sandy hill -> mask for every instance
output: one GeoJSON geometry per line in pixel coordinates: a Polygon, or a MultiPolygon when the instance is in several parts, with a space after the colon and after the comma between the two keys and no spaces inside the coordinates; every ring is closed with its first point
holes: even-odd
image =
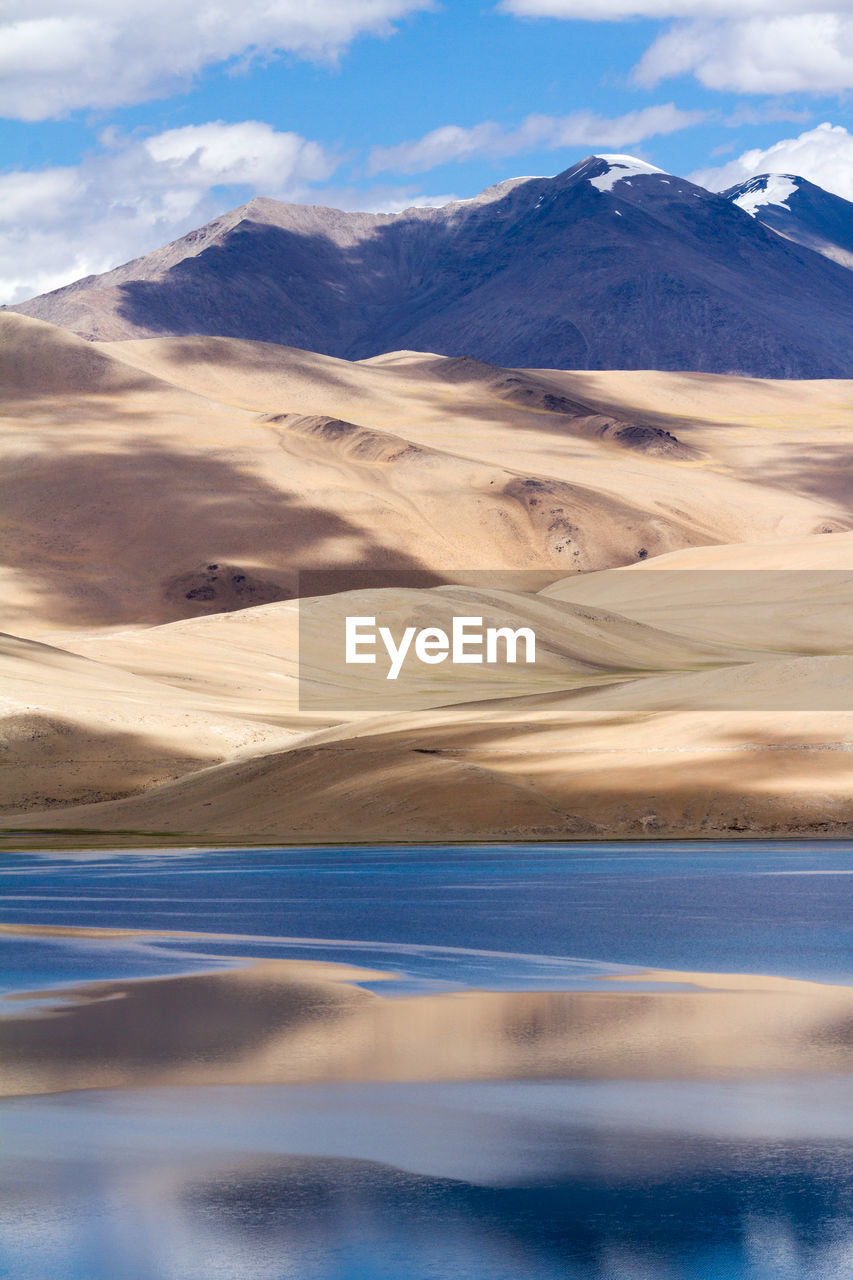
{"type": "Polygon", "coordinates": [[[0,395],[4,401],[42,397],[52,394],[118,394],[135,391],[149,391],[156,388],[156,378],[131,372],[124,363],[116,361],[76,335],[50,324],[10,313],[0,316],[0,395]]]}
{"type": "MultiPolygon", "coordinates": [[[[124,734],[116,732],[112,759],[125,759],[124,736],[160,742],[160,768],[170,741],[170,778],[111,801],[68,805],[74,790],[68,786],[46,809],[39,761],[18,751],[16,786],[34,801],[29,813],[7,806],[6,823],[26,839],[26,831],[103,833],[106,840],[132,838],[252,839],[264,841],[476,839],[678,835],[845,834],[853,821],[848,755],[853,747],[853,661],[847,620],[822,630],[815,655],[804,653],[816,602],[805,595],[796,608],[785,591],[762,601],[763,617],[765,649],[687,635],[697,615],[689,592],[669,631],[585,602],[562,602],[560,595],[612,591],[614,578],[637,579],[633,610],[640,613],[648,582],[671,578],[665,570],[639,565],[622,571],[585,575],[533,596],[460,587],[364,593],[349,601],[330,596],[302,603],[305,653],[300,671],[295,661],[297,605],[285,603],[146,629],[70,639],[96,672],[159,686],[160,720],[139,720],[139,706],[126,706],[124,734]],[[334,610],[369,609],[386,621],[434,620],[461,606],[516,622],[533,622],[547,649],[547,662],[531,676],[504,669],[495,680],[420,679],[389,694],[372,683],[346,683],[331,635],[334,610]],[[174,721],[179,713],[207,723],[207,739],[197,730],[195,754],[180,763],[174,721]],[[213,715],[231,728],[230,759],[207,759],[213,715]],[[240,738],[248,721],[256,726],[256,742],[240,738]]],[[[787,574],[815,572],[849,585],[850,537],[815,537],[773,547],[787,574]]],[[[712,548],[746,580],[764,571],[768,549],[712,548]]],[[[741,634],[745,601],[734,599],[732,631],[741,634]]],[[[695,568],[690,577],[714,581],[717,573],[695,568]]],[[[102,692],[87,713],[105,716],[102,692]]]]}
{"type": "Polygon", "coordinates": [[[219,699],[163,687],[152,679],[49,646],[0,633],[0,805],[1,809],[40,808],[131,794],[266,743],[279,745],[290,736],[275,721],[274,712],[255,719],[245,707],[222,706],[219,699]]]}
{"type": "Polygon", "coordinates": [[[853,819],[848,761],[853,737],[853,657],[823,657],[749,664],[704,675],[684,674],[638,680],[631,689],[558,692],[430,711],[397,713],[312,734],[286,748],[200,769],[129,799],[6,817],[9,828],[91,833],[171,833],[176,840],[259,840],[268,842],[463,839],[564,839],[592,837],[848,834],[853,819]],[[785,681],[789,709],[778,710],[779,680],[785,681]],[[837,707],[826,709],[828,690],[837,707]]]}
{"type": "Polygon", "coordinates": [[[704,375],[524,370],[406,350],[357,363],[242,339],[186,338],[92,344],[29,317],[0,315],[3,623],[0,784],[7,828],[173,833],[173,838],[402,839],[814,831],[844,833],[853,819],[849,790],[853,493],[850,488],[852,387],[844,381],[788,383],[704,375]],[[353,607],[397,627],[450,622],[461,609],[497,625],[534,626],[542,649],[535,671],[502,667],[463,680],[437,667],[388,691],[381,671],[354,676],[342,668],[335,628],[353,607]],[[297,603],[302,570],[323,571],[321,586],[297,603]]]}
{"type": "Polygon", "coordinates": [[[651,626],[665,625],[676,634],[704,642],[817,654],[853,653],[853,533],[827,537],[782,541],[777,543],[698,548],[662,556],[630,573],[619,571],[565,579],[545,589],[546,596],[584,606],[615,611],[651,626]]]}
{"type": "MultiPolygon", "coordinates": [[[[552,394],[539,377],[424,357],[384,364],[352,364],[269,346],[210,340],[120,344],[97,347],[35,320],[8,314],[0,316],[0,347],[11,371],[1,388],[4,541],[3,570],[7,628],[32,635],[69,627],[158,623],[288,598],[298,591],[298,570],[311,567],[419,569],[441,577],[473,568],[538,569],[559,576],[561,567],[601,568],[728,535],[738,503],[738,483],[700,481],[694,510],[668,508],[654,493],[655,480],[674,468],[704,469],[699,450],[636,417],[604,415],[582,397],[552,394]],[[519,384],[541,401],[554,400],[552,408],[517,403],[519,384]],[[622,440],[618,432],[633,429],[643,438],[622,440]]],[[[793,508],[801,529],[840,514],[836,505],[806,500],[793,508]]],[[[764,502],[750,525],[763,537],[778,517],[764,502]]]]}
{"type": "Polygon", "coordinates": [[[93,346],[50,326],[8,313],[0,317],[0,348],[14,374],[1,386],[5,626],[33,637],[72,627],[150,625],[294,597],[302,569],[412,569],[444,582],[474,569],[537,570],[556,579],[573,569],[594,570],[645,560],[688,546],[801,535],[853,526],[853,497],[845,480],[849,454],[843,430],[852,397],[846,383],[787,384],[655,374],[614,375],[507,370],[472,362],[410,353],[357,364],[264,344],[215,339],[172,339],[93,346]]]}

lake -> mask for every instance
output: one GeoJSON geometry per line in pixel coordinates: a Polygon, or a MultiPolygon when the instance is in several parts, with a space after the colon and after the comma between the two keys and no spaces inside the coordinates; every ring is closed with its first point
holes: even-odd
{"type": "Polygon", "coordinates": [[[853,1270],[851,1044],[853,1040],[853,860],[849,843],[694,842],[534,846],[291,849],[2,855],[0,901],[2,1134],[0,1273],[16,1280],[201,1279],[434,1280],[831,1280],[853,1270]]]}

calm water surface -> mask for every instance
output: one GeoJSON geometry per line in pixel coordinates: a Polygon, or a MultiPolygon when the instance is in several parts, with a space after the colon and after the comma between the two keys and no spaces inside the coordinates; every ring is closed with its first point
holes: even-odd
{"type": "MultiPolygon", "coordinates": [[[[79,855],[0,855],[0,922],[242,934],[270,939],[266,953],[353,961],[440,982],[495,987],[565,985],[600,965],[775,974],[834,982],[853,983],[853,858],[850,844],[756,843],[720,845],[623,844],[540,847],[278,850],[79,855]]],[[[105,947],[4,941],[3,972],[8,986],[29,987],[66,978],[186,970],[186,954],[257,954],[257,947],[171,939],[154,948],[137,942],[115,946],[105,974],[98,959],[105,947]]]]}
{"type": "MultiPolygon", "coordinates": [[[[806,1280],[834,1280],[853,1275],[850,1158],[853,1153],[853,1094],[848,1076],[811,1079],[610,1080],[128,1089],[9,1099],[0,1110],[4,1160],[0,1166],[0,1274],[16,1280],[209,1280],[806,1280]]],[[[596,985],[600,976],[640,967],[768,974],[853,984],[853,857],[847,844],[750,844],[344,849],[1,856],[0,922],[142,929],[159,936],[142,939],[1,938],[4,989],[24,991],[99,978],[185,972],[235,963],[240,956],[294,956],[351,961],[399,974],[396,990],[568,988],[596,985]],[[211,935],[200,940],[167,936],[182,929],[211,935]]]]}

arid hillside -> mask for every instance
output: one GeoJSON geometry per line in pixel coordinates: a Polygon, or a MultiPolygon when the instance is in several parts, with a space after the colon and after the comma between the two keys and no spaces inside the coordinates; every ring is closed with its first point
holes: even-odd
{"type": "Polygon", "coordinates": [[[181,839],[271,841],[472,839],[848,832],[853,815],[848,763],[853,742],[853,637],[847,598],[853,581],[852,384],[842,381],[788,383],[694,374],[528,371],[405,351],[355,363],[270,344],[218,338],[176,338],[93,344],[35,319],[0,316],[4,480],[2,562],[4,600],[0,790],[4,825],[13,841],[181,839]],[[536,667],[497,664],[470,674],[437,667],[391,686],[380,669],[346,667],[336,628],[347,610],[397,627],[447,624],[459,613],[537,632],[536,667]]]}

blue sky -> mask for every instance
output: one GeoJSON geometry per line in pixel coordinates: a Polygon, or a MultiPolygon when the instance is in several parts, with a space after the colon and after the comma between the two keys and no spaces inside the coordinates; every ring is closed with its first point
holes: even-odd
{"type": "Polygon", "coordinates": [[[853,200],[853,16],[836,0],[443,0],[103,0],[4,0],[0,22],[0,301],[13,301],[112,266],[166,242],[255,195],[381,211],[466,197],[508,176],[557,173],[591,152],[629,152],[716,189],[764,170],[797,172],[853,200]]]}

